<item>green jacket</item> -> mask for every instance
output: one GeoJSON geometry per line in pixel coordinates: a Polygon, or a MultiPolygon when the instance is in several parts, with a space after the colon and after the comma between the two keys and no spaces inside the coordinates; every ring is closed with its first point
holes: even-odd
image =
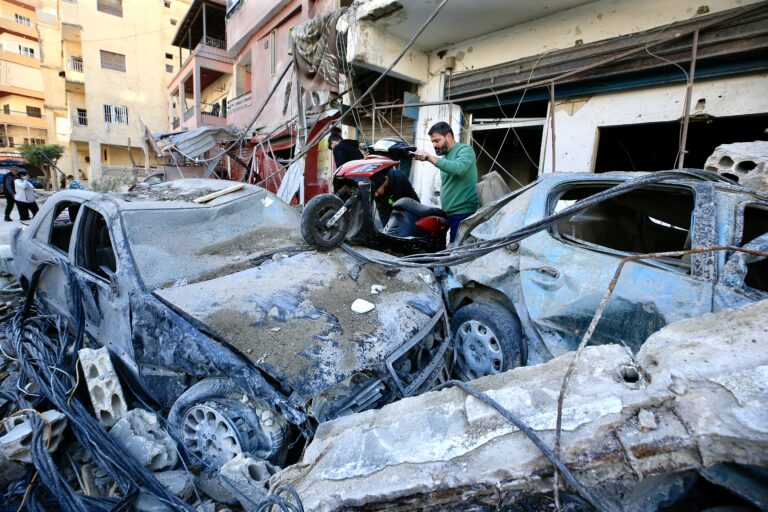
{"type": "Polygon", "coordinates": [[[479,208],[479,199],[476,192],[476,188],[478,176],[475,153],[471,146],[457,142],[451,150],[444,156],[438,159],[436,165],[440,169],[442,183],[440,197],[443,210],[449,215],[473,213],[479,208]]]}

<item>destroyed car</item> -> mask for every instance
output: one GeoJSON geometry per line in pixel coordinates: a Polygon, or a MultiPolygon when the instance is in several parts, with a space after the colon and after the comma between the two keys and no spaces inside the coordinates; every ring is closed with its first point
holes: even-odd
{"type": "Polygon", "coordinates": [[[449,342],[447,320],[438,283],[429,271],[391,270],[361,264],[340,250],[326,253],[313,252],[301,242],[299,212],[261,188],[217,180],[179,180],[117,195],[78,190],[61,192],[49,199],[29,227],[12,233],[13,268],[24,289],[34,288],[36,305],[43,312],[62,316],[74,331],[82,324],[92,345],[106,345],[122,377],[134,394],[171,410],[167,419],[188,449],[215,468],[245,451],[280,465],[299,434],[309,437],[319,422],[368,409],[426,390],[444,377],[449,342]],[[349,307],[358,299],[365,299],[374,310],[359,315],[349,307]]]}
{"type": "MultiPolygon", "coordinates": [[[[711,173],[677,172],[660,182],[635,185],[616,197],[599,201],[510,246],[451,269],[446,285],[459,372],[470,379],[496,373],[519,365],[540,363],[577,347],[591,321],[620,261],[627,256],[729,245],[768,251],[768,195],[732,183],[711,173]]],[[[647,337],[669,323],[718,310],[733,308],[768,297],[768,260],[742,253],[721,251],[629,261],[623,269],[614,292],[592,338],[595,344],[621,343],[636,352],[647,337]]],[[[458,246],[500,238],[610,188],[648,173],[546,174],[533,183],[487,205],[463,223],[457,239],[458,246]]]]}

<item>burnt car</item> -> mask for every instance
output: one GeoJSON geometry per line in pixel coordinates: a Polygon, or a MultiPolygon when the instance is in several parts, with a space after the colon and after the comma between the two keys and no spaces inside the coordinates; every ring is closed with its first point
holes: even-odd
{"type": "MultiPolygon", "coordinates": [[[[700,171],[653,175],[654,183],[647,183],[648,173],[576,173],[546,174],[531,184],[487,205],[463,223],[456,241],[459,246],[503,237],[577,204],[584,205],[593,195],[624,183],[628,190],[615,197],[586,206],[517,243],[450,270],[446,286],[459,373],[468,378],[497,373],[519,365],[539,363],[576,348],[591,321],[620,261],[629,255],[677,251],[718,246],[746,246],[764,252],[768,249],[768,195],[700,171]]],[[[594,334],[592,343],[622,343],[635,352],[649,335],[671,322],[768,298],[768,262],[758,257],[723,251],[627,262],[594,334]]]]}
{"type": "Polygon", "coordinates": [[[300,436],[309,437],[319,422],[375,407],[428,389],[446,376],[450,337],[439,284],[430,272],[386,269],[360,263],[340,250],[320,254],[302,244],[298,212],[269,192],[251,185],[207,200],[235,183],[218,180],[177,180],[142,190],[117,194],[102,194],[81,190],[63,191],[49,199],[29,227],[12,233],[11,249],[16,276],[24,288],[34,286],[36,306],[44,312],[62,316],[74,331],[82,321],[90,344],[107,346],[122,376],[133,392],[169,410],[168,419],[187,448],[216,468],[243,451],[279,464],[284,464],[288,446],[300,436]],[[349,307],[357,299],[369,300],[376,308],[362,315],[349,307]],[[38,282],[32,279],[42,265],[38,282]]]}

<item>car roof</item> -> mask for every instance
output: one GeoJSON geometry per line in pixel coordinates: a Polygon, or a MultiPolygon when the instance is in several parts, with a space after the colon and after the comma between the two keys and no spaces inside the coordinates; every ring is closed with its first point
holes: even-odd
{"type": "Polygon", "coordinates": [[[76,198],[86,201],[102,198],[113,201],[122,210],[166,209],[195,208],[212,208],[259,192],[268,193],[263,189],[253,185],[225,180],[203,179],[183,179],[162,183],[149,187],[126,192],[120,192],[102,193],[84,190],[67,190],[63,199],[76,198]],[[194,199],[238,185],[242,188],[204,203],[195,203],[194,199]]]}
{"type": "MultiPolygon", "coordinates": [[[[687,171],[696,172],[697,176],[691,175],[687,177],[683,176],[665,181],[664,184],[682,184],[689,185],[708,182],[714,184],[716,189],[722,192],[751,195],[761,200],[768,201],[768,193],[753,188],[749,188],[710,172],[697,169],[681,169],[678,171],[687,171]]],[[[653,174],[653,172],[634,172],[615,171],[602,173],[578,172],[562,172],[542,174],[538,180],[554,184],[572,181],[624,181],[646,175],[653,174]]]]}

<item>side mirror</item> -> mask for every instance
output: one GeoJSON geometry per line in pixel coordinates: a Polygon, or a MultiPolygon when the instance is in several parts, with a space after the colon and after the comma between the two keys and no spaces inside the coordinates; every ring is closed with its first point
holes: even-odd
{"type": "Polygon", "coordinates": [[[100,268],[103,273],[108,277],[109,283],[110,292],[116,295],[119,293],[119,288],[117,275],[105,266],[101,266],[100,268]]]}

